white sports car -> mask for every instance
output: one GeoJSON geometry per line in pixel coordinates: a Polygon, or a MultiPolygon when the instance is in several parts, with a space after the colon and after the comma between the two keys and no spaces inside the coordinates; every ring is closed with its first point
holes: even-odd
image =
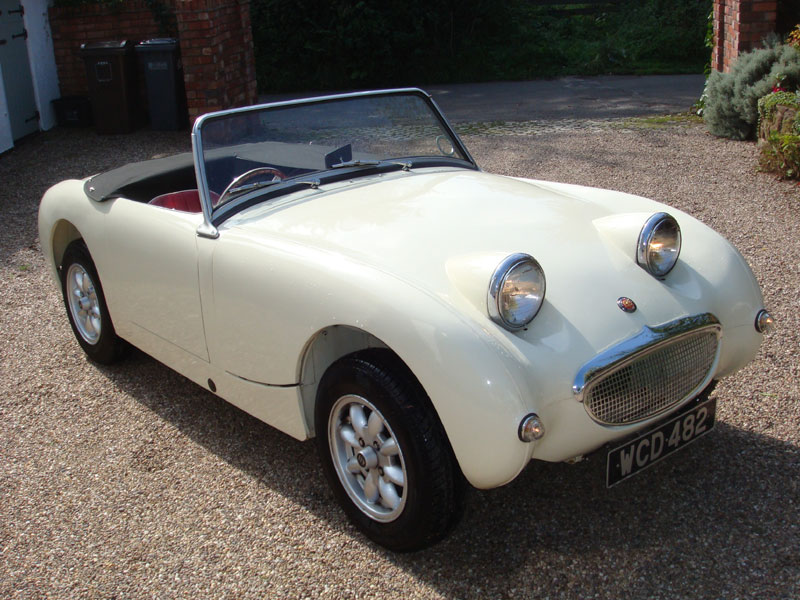
{"type": "Polygon", "coordinates": [[[68,317],[79,344],[94,362],[113,363],[130,343],[224,399],[301,441],[315,436],[326,477],[347,514],[368,537],[397,551],[420,549],[442,538],[458,519],[464,482],[485,490],[510,482],[533,460],[573,461],[601,448],[607,453],[607,485],[617,484],[711,430],[716,402],[707,396],[714,383],[752,360],[772,323],[755,280],[743,257],[719,235],[687,214],[646,199],[610,191],[482,173],[429,95],[416,88],[329,96],[204,114],[193,126],[193,153],[132,164],[83,180],[66,180],[48,190],[38,211],[41,246],[62,289],[68,317]]]}

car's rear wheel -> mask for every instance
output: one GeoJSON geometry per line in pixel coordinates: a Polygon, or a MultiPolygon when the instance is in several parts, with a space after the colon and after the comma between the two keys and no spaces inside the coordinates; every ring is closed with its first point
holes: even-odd
{"type": "Polygon", "coordinates": [[[65,251],[60,272],[64,300],[70,324],[77,340],[90,359],[102,364],[110,364],[118,360],[124,354],[125,344],[116,334],[106,304],[99,278],[94,264],[84,243],[78,240],[71,243],[65,251]]]}
{"type": "Polygon", "coordinates": [[[326,476],[339,502],[355,525],[375,542],[395,551],[413,551],[429,546],[444,537],[459,518],[463,491],[463,478],[456,464],[442,427],[425,392],[404,364],[388,351],[373,351],[344,356],[327,370],[318,389],[315,420],[318,449],[326,476]]]}

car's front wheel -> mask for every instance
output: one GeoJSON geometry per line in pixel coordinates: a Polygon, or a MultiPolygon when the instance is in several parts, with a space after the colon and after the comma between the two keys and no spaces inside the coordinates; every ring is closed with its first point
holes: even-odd
{"type": "Polygon", "coordinates": [[[86,354],[94,361],[103,364],[110,364],[122,357],[125,347],[124,343],[116,334],[109,313],[95,266],[85,245],[80,239],[71,243],[65,251],[60,272],[64,300],[70,324],[77,340],[86,354]]]}
{"type": "Polygon", "coordinates": [[[315,421],[318,449],[326,476],[340,504],[357,527],[374,541],[394,551],[413,551],[429,546],[444,537],[459,518],[463,489],[463,479],[454,459],[442,427],[424,390],[402,362],[389,352],[375,350],[343,357],[327,370],[318,389],[315,421]]]}

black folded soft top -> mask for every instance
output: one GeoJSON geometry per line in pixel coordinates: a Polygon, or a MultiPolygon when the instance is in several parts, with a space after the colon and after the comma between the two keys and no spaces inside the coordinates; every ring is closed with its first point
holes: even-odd
{"type": "Polygon", "coordinates": [[[172,156],[127,164],[118,168],[92,176],[84,184],[85,193],[92,199],[99,202],[121,197],[144,202],[148,202],[152,198],[165,192],[197,188],[192,152],[186,152],[172,156]]]}

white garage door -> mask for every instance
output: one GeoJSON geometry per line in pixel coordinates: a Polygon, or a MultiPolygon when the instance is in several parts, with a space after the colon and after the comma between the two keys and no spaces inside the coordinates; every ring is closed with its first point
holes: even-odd
{"type": "Polygon", "coordinates": [[[23,8],[18,0],[0,0],[0,66],[2,66],[3,87],[5,91],[7,108],[10,122],[12,138],[15,140],[39,130],[39,118],[33,88],[27,45],[27,34],[23,21],[23,8]]]}

